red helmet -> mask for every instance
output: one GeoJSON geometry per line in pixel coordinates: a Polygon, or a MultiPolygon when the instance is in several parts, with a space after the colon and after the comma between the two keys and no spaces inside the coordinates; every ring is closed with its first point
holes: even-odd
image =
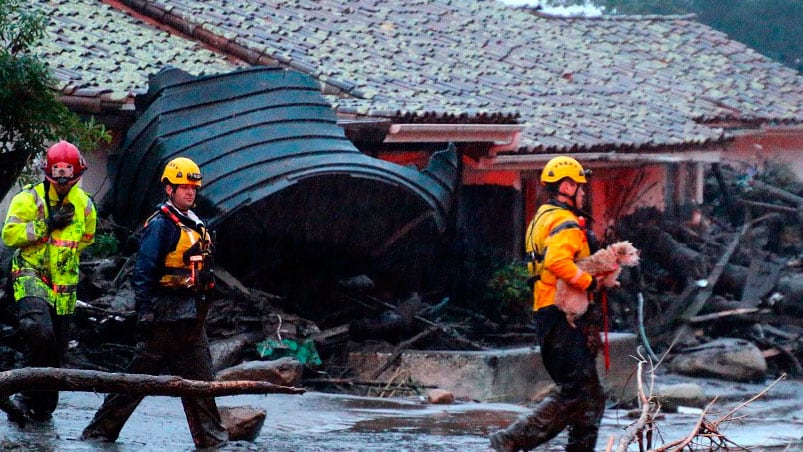
{"type": "Polygon", "coordinates": [[[62,140],[48,148],[46,160],[43,170],[46,178],[53,183],[61,185],[66,185],[71,182],[77,181],[86,170],[87,168],[86,162],[75,145],[62,140]]]}

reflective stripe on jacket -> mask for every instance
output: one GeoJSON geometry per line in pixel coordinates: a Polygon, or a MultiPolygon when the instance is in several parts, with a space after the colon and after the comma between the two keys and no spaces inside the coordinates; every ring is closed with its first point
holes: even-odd
{"type": "Polygon", "coordinates": [[[578,216],[570,210],[554,204],[545,204],[540,206],[533,220],[528,227],[525,239],[525,248],[528,254],[533,253],[536,257],[528,266],[531,273],[537,277],[534,289],[534,310],[554,304],[557,277],[579,288],[584,289],[590,285],[592,278],[590,274],[583,272],[576,266],[575,261],[591,255],[585,231],[578,216]]]}
{"type": "Polygon", "coordinates": [[[51,207],[58,203],[58,195],[51,186],[48,196],[51,206],[45,207],[45,183],[25,186],[11,201],[2,233],[3,240],[6,245],[17,249],[12,262],[13,287],[15,300],[30,296],[41,298],[53,305],[58,315],[71,314],[75,308],[77,286],[79,278],[80,252],[94,241],[97,217],[95,207],[88,194],[76,185],[71,188],[62,202],[72,204],[76,209],[71,223],[65,228],[48,233],[46,220],[51,207]]]}

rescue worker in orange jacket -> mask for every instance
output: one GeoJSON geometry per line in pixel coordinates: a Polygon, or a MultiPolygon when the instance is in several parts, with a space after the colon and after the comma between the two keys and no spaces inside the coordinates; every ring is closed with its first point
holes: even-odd
{"type": "MultiPolygon", "coordinates": [[[[60,367],[69,338],[70,320],[76,304],[80,254],[83,249],[93,243],[96,230],[96,211],[90,196],[76,185],[87,168],[86,162],[76,146],[66,141],[60,141],[48,148],[43,168],[44,181],[26,186],[11,201],[2,231],[4,244],[16,249],[13,257],[10,277],[18,322],[18,332],[25,350],[25,365],[31,367],[60,367]]],[[[14,398],[13,402],[21,414],[10,415],[11,420],[23,424],[28,419],[42,421],[49,419],[57,406],[59,395],[57,391],[23,391],[14,398]]]]}
{"type": "Polygon", "coordinates": [[[545,166],[541,175],[541,182],[549,196],[548,201],[539,208],[526,233],[526,250],[531,257],[530,270],[535,277],[534,294],[534,316],[543,364],[556,386],[556,390],[537,405],[532,413],[520,416],[513,424],[492,434],[490,438],[491,447],[497,451],[509,451],[530,450],[553,438],[568,427],[567,451],[593,451],[597,439],[599,427],[604,408],[604,395],[596,369],[596,357],[599,347],[598,311],[592,303],[587,313],[576,320],[576,329],[569,324],[565,315],[554,304],[557,278],[591,294],[596,288],[598,282],[592,275],[579,269],[575,263],[577,259],[589,256],[592,252],[585,226],[588,216],[581,211],[585,195],[584,185],[590,172],[584,169],[577,160],[566,156],[552,158],[545,166]]]}
{"type": "MultiPolygon", "coordinates": [[[[202,178],[200,168],[189,158],[177,157],[166,164],[162,178],[167,199],[145,223],[132,280],[136,298],[138,354],[128,367],[128,372],[157,375],[166,369],[170,374],[193,380],[210,381],[214,379],[211,355],[205,330],[205,325],[208,308],[204,294],[212,285],[211,263],[212,245],[210,236],[204,224],[192,210],[202,178]]],[[[228,442],[228,433],[222,423],[214,397],[181,397],[192,438],[197,448],[216,447],[228,442]]],[[[127,420],[144,397],[128,394],[109,394],[82,435],[82,439],[115,442],[127,420]]]]}

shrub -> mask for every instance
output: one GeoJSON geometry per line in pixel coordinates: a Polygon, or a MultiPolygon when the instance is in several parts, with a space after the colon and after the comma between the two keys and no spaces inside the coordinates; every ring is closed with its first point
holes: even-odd
{"type": "Polygon", "coordinates": [[[486,284],[486,291],[483,298],[486,304],[489,317],[497,321],[504,321],[510,324],[525,324],[530,322],[532,317],[532,306],[533,300],[532,289],[527,282],[530,276],[525,263],[518,260],[501,266],[494,271],[486,284]]]}

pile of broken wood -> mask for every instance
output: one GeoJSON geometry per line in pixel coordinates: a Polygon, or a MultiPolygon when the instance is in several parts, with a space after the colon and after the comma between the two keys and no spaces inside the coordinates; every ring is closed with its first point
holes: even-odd
{"type": "MultiPolygon", "coordinates": [[[[616,226],[617,235],[632,242],[642,250],[641,274],[625,285],[630,292],[636,292],[643,309],[632,314],[628,293],[619,293],[620,299],[615,305],[617,319],[637,331],[655,360],[661,353],[670,359],[722,338],[743,340],[755,347],[766,362],[766,372],[752,373],[750,379],[762,379],[769,375],[803,376],[800,361],[803,357],[803,281],[800,277],[803,273],[803,197],[753,178],[740,185],[732,181],[738,175],[730,169],[714,166],[712,173],[720,192],[709,190],[716,202],[686,210],[685,216],[670,218],[652,209],[643,209],[623,219],[616,226]],[[723,217],[716,215],[713,204],[717,204],[723,217]],[[637,318],[625,321],[628,311],[637,318]]],[[[681,366],[674,369],[708,377],[710,369],[689,370],[681,366]]]]}

